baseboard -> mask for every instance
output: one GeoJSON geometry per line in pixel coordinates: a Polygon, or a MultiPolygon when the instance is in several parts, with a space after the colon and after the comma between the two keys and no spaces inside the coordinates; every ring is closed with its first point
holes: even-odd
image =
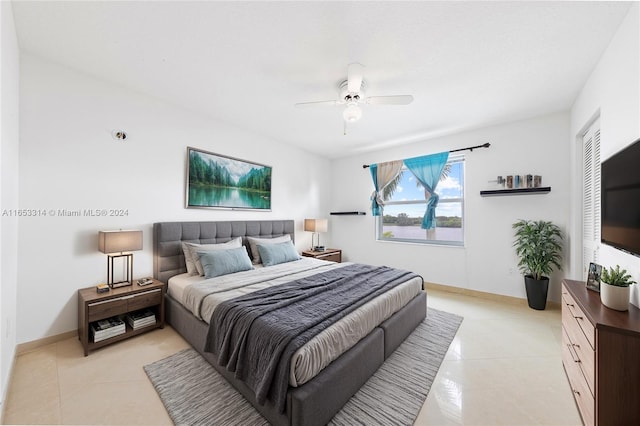
{"type": "Polygon", "coordinates": [[[49,344],[55,343],[69,338],[74,336],[78,336],[78,330],[73,330],[67,332],[52,336],[50,336],[32,341],[19,344],[16,347],[16,356],[33,350],[49,344]]]}
{"type": "MultiPolygon", "coordinates": [[[[505,303],[517,305],[528,306],[526,299],[486,292],[456,287],[433,283],[425,282],[425,287],[427,290],[431,289],[446,292],[458,294],[490,300],[505,303]]],[[[560,303],[548,300],[547,305],[554,308],[560,308],[561,304],[560,303]]]]}

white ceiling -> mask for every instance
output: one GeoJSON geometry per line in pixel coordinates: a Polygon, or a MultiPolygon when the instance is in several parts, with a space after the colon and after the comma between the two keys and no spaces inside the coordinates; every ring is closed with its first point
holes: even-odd
{"type": "Polygon", "coordinates": [[[628,10],[629,2],[174,2],[56,1],[32,2],[13,2],[13,9],[21,49],[170,102],[302,148],[332,158],[500,122],[506,122],[570,108],[580,90],[628,10]],[[368,96],[412,94],[416,100],[408,106],[364,106],[362,119],[349,127],[345,137],[340,107],[294,108],[296,102],[337,99],[337,85],[345,79],[347,65],[352,62],[364,63],[368,96]]]}

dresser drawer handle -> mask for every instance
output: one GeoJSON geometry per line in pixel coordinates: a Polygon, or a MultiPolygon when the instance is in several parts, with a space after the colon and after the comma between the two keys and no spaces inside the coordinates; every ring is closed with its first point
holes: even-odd
{"type": "Polygon", "coordinates": [[[581,319],[579,320],[585,319],[581,316],[574,316],[575,319],[581,319]]]}
{"type": "Polygon", "coordinates": [[[573,392],[578,395],[580,395],[580,392],[574,389],[573,392]]]}
{"type": "Polygon", "coordinates": [[[580,361],[579,357],[577,360],[574,356],[574,352],[571,349],[572,344],[567,344],[567,346],[568,348],[573,361],[576,363],[579,363],[580,361]]]}

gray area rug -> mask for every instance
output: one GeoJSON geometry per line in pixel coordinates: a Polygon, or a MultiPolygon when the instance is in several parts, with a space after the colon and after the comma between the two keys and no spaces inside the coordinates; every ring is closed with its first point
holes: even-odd
{"type": "MultiPolygon", "coordinates": [[[[427,317],[350,400],[332,420],[330,425],[412,425],[426,398],[437,372],[462,320],[460,316],[430,308],[427,317]]],[[[248,402],[193,349],[185,349],[169,357],[143,366],[174,423],[178,425],[193,425],[256,426],[269,424],[248,402]]]]}

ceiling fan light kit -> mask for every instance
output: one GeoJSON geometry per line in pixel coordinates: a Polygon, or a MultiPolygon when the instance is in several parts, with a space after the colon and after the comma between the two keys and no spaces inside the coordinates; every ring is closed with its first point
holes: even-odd
{"type": "Polygon", "coordinates": [[[358,106],[356,102],[348,103],[343,113],[343,117],[346,122],[351,123],[358,121],[362,115],[362,109],[358,106]]]}
{"type": "Polygon", "coordinates": [[[376,96],[368,97],[364,97],[364,90],[365,84],[363,78],[364,65],[357,63],[353,63],[348,65],[348,78],[339,84],[339,95],[337,100],[296,103],[296,107],[315,106],[321,105],[325,106],[346,105],[343,113],[343,117],[345,124],[345,135],[346,133],[346,123],[352,123],[358,121],[362,116],[361,104],[380,105],[405,105],[410,104],[413,100],[413,96],[409,95],[376,96]]]}

